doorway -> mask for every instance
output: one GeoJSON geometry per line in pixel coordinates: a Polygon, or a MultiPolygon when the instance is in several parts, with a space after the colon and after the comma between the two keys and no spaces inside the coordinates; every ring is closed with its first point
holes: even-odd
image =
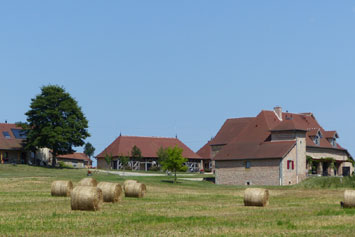
{"type": "Polygon", "coordinates": [[[350,167],[344,167],[342,168],[343,174],[343,176],[350,176],[350,167]]]}

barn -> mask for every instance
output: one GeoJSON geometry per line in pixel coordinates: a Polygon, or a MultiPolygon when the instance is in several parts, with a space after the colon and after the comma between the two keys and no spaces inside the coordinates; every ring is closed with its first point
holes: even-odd
{"type": "Polygon", "coordinates": [[[183,156],[188,159],[187,165],[190,171],[194,172],[199,171],[205,167],[210,167],[210,159],[203,158],[194,152],[177,138],[153,137],[129,136],[124,136],[120,135],[106,148],[101,153],[96,156],[97,162],[97,167],[101,169],[122,169],[122,162],[120,161],[120,157],[125,156],[129,157],[130,161],[129,165],[132,170],[143,170],[147,171],[159,164],[158,163],[158,158],[157,153],[160,148],[165,148],[178,146],[178,147],[183,149],[183,156]],[[131,155],[131,151],[135,145],[141,151],[142,159],[139,161],[134,159],[131,155]],[[106,155],[113,156],[109,165],[106,161],[105,157],[106,155]]]}

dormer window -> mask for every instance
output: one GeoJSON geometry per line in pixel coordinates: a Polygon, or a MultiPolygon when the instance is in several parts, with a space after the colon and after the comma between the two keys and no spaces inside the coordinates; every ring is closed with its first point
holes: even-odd
{"type": "Polygon", "coordinates": [[[314,144],[315,144],[319,146],[320,144],[320,140],[323,136],[321,132],[319,130],[315,135],[311,136],[313,137],[313,140],[314,144]]]}
{"type": "Polygon", "coordinates": [[[329,138],[328,140],[330,144],[334,147],[337,147],[336,139],[334,138],[329,138]]]}
{"type": "Polygon", "coordinates": [[[336,131],[325,131],[325,136],[327,140],[332,146],[332,147],[337,148],[337,144],[336,139],[339,138],[339,137],[336,131]]]}
{"type": "Polygon", "coordinates": [[[320,145],[320,138],[318,134],[314,137],[314,139],[313,140],[316,145],[320,145]]]}
{"type": "Polygon", "coordinates": [[[1,132],[3,133],[3,135],[6,139],[10,139],[11,138],[9,132],[5,131],[1,132]]]}

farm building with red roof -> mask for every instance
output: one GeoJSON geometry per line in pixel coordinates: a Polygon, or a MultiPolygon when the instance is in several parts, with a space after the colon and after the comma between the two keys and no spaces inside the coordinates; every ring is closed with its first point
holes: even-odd
{"type": "Polygon", "coordinates": [[[97,160],[97,168],[104,168],[121,169],[122,165],[120,161],[120,157],[125,156],[129,157],[132,162],[130,164],[131,168],[136,170],[140,169],[149,170],[153,166],[157,164],[158,157],[157,153],[160,148],[166,148],[170,147],[172,148],[176,146],[183,149],[182,156],[188,159],[187,166],[192,171],[197,171],[201,169],[205,166],[207,167],[210,162],[210,159],[204,159],[194,152],[177,138],[148,137],[130,136],[120,136],[116,139],[106,148],[102,152],[96,156],[97,160]],[[141,152],[142,160],[140,161],[135,161],[131,156],[131,151],[134,146],[138,147],[141,152]],[[111,164],[108,164],[105,159],[107,155],[112,157],[111,164]]]}
{"type": "Polygon", "coordinates": [[[28,155],[25,151],[23,147],[23,141],[25,137],[21,132],[21,128],[19,128],[16,124],[6,123],[0,123],[0,163],[21,163],[25,164],[28,160],[28,155]]]}
{"type": "Polygon", "coordinates": [[[352,158],[348,151],[339,145],[336,140],[338,137],[337,131],[325,131],[318,123],[313,114],[309,113],[296,114],[294,113],[283,113],[281,107],[275,107],[273,111],[261,111],[256,117],[228,119],[223,125],[215,137],[196,153],[205,158],[211,158],[214,162],[214,166],[217,184],[248,185],[284,185],[295,184],[306,178],[308,174],[315,174],[327,176],[340,175],[344,176],[352,174],[354,169],[352,164],[353,162],[352,158]]]}
{"type": "MultiPolygon", "coordinates": [[[[0,164],[12,163],[23,164],[28,164],[47,165],[51,163],[52,155],[50,149],[46,148],[40,148],[35,151],[37,152],[31,152],[25,151],[24,147],[24,143],[27,135],[22,132],[22,128],[15,124],[5,122],[7,123],[0,123],[0,164]]],[[[83,168],[91,165],[91,160],[85,154],[81,153],[72,153],[74,154],[61,155],[57,157],[57,160],[65,163],[68,165],[79,168],[83,168]]]]}
{"type": "Polygon", "coordinates": [[[76,152],[74,153],[62,155],[58,155],[56,158],[57,162],[62,162],[65,164],[74,168],[84,168],[91,167],[92,163],[91,159],[85,154],[83,153],[76,152]]]}

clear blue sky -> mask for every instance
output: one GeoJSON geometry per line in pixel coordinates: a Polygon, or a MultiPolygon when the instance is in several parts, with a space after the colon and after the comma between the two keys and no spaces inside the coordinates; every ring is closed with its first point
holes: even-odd
{"type": "Polygon", "coordinates": [[[0,120],[13,122],[26,120],[24,113],[29,109],[30,99],[40,92],[40,86],[51,84],[62,85],[78,102],[89,121],[90,142],[96,147],[97,155],[119,135],[160,136],[174,137],[176,133],[183,142],[196,151],[216,133],[227,118],[236,117],[256,116],[262,109],[271,110],[276,104],[291,112],[313,112],[324,129],[337,130],[340,136],[339,142],[355,156],[355,147],[353,141],[354,128],[355,76],[355,1],[263,1],[208,1],[204,0],[152,1],[35,1],[0,1],[0,59],[1,101],[0,120]]]}

